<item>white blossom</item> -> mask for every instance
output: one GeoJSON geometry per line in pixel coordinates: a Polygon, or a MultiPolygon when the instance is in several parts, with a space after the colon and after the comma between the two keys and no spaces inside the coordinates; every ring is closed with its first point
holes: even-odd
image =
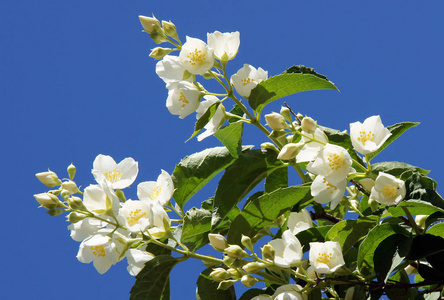
{"type": "Polygon", "coordinates": [[[146,262],[152,260],[155,256],[148,252],[143,250],[137,249],[128,249],[125,254],[125,255],[127,259],[128,265],[127,269],[130,275],[135,276],[144,268],[146,262]]]}
{"type": "Polygon", "coordinates": [[[277,288],[274,294],[273,295],[273,299],[276,300],[307,300],[308,296],[302,293],[301,294],[302,288],[300,285],[296,284],[286,284],[288,285],[283,285],[277,288]]]}
{"type": "Polygon", "coordinates": [[[83,202],[85,206],[89,211],[94,212],[100,215],[104,215],[107,211],[111,210],[115,213],[117,213],[119,209],[119,200],[112,189],[109,186],[105,180],[99,185],[90,185],[84,189],[83,202]]]}
{"type": "Polygon", "coordinates": [[[338,242],[328,241],[323,243],[319,242],[310,242],[310,247],[309,258],[310,264],[318,274],[331,274],[337,270],[345,264],[342,253],[340,245],[338,242]]]}
{"type": "Polygon", "coordinates": [[[174,185],[171,176],[165,171],[161,169],[161,174],[158,176],[157,181],[148,181],[140,183],[137,188],[137,195],[141,201],[153,202],[157,202],[161,204],[161,205],[165,205],[170,200],[173,195],[174,191],[174,185]]]}
{"type": "Polygon", "coordinates": [[[347,184],[346,178],[343,179],[333,184],[324,176],[318,175],[312,183],[311,188],[311,194],[313,197],[315,202],[322,204],[325,204],[331,202],[330,207],[331,209],[335,209],[344,195],[347,184]]]}
{"type": "MultiPolygon", "coordinates": [[[[156,64],[156,72],[159,77],[166,83],[184,80],[184,75],[186,70],[184,66],[179,62],[179,57],[170,55],[166,55],[165,57],[156,64]]],[[[192,76],[185,80],[187,81],[192,82],[192,76]]]]}
{"type": "Polygon", "coordinates": [[[215,57],[221,60],[230,60],[234,58],[237,54],[240,43],[240,33],[238,32],[226,33],[222,33],[218,31],[213,32],[215,33],[207,33],[207,42],[209,46],[214,50],[215,57]]]}
{"type": "Polygon", "coordinates": [[[350,126],[350,135],[353,147],[358,152],[365,155],[374,152],[378,150],[382,145],[391,135],[390,131],[386,128],[384,126],[379,115],[375,115],[377,116],[372,116],[366,119],[363,123],[359,122],[351,123],[350,126]]]}
{"type": "Polygon", "coordinates": [[[122,206],[119,212],[119,217],[121,221],[125,224],[129,231],[136,233],[146,231],[147,227],[151,225],[152,221],[152,210],[148,205],[141,201],[127,200],[122,206]]]}
{"type": "Polygon", "coordinates": [[[206,43],[199,39],[193,38],[186,36],[186,43],[183,45],[179,55],[179,61],[190,73],[202,75],[213,67],[214,63],[214,56],[213,49],[209,47],[206,43]]]}
{"type": "Polygon", "coordinates": [[[375,184],[371,191],[370,198],[376,201],[381,204],[386,205],[396,205],[404,199],[406,193],[405,182],[402,180],[398,179],[394,176],[383,172],[379,172],[377,179],[375,180],[375,184]]]}
{"type": "Polygon", "coordinates": [[[232,75],[230,81],[234,86],[237,92],[240,95],[246,98],[250,97],[251,90],[257,86],[257,84],[264,80],[268,79],[268,72],[263,70],[262,68],[257,69],[252,66],[248,64],[244,64],[244,67],[238,70],[236,74],[232,75]]]}
{"type": "Polygon", "coordinates": [[[304,144],[303,148],[300,150],[296,157],[297,163],[304,162],[314,161],[316,158],[319,152],[324,146],[328,142],[327,138],[324,133],[321,129],[317,128],[312,135],[308,132],[302,131],[303,134],[307,136],[312,136],[318,141],[314,141],[304,136],[301,137],[300,143],[304,144]]]}
{"type": "Polygon", "coordinates": [[[283,232],[281,239],[275,239],[267,243],[275,250],[275,254],[274,263],[278,266],[284,268],[288,268],[296,265],[300,263],[302,258],[302,247],[298,239],[292,234],[290,230],[287,230],[283,232]]]}
{"type": "Polygon", "coordinates": [[[138,172],[138,163],[132,158],[126,158],[117,164],[114,159],[110,156],[99,154],[95,159],[93,163],[93,168],[92,173],[99,184],[101,184],[103,180],[107,181],[110,185],[112,189],[122,189],[127,187],[131,185],[135,180],[137,176],[138,172]]]}
{"type": "Polygon", "coordinates": [[[178,115],[182,119],[196,111],[200,104],[201,92],[197,90],[195,86],[191,83],[186,81],[181,81],[177,82],[170,82],[167,84],[168,94],[166,105],[170,113],[174,115],[178,115]]]}
{"type": "MultiPolygon", "coordinates": [[[[208,123],[204,126],[205,132],[201,133],[197,136],[197,140],[200,141],[209,136],[215,133],[221,126],[225,121],[225,109],[221,103],[216,110],[216,111],[208,123]]],[[[207,110],[210,106],[220,100],[215,96],[211,95],[207,95],[203,97],[205,100],[201,102],[196,112],[196,118],[199,119],[207,110]]]]}
{"type": "Polygon", "coordinates": [[[106,226],[106,222],[101,221],[97,219],[88,217],[78,222],[69,225],[68,228],[71,232],[70,236],[74,240],[80,242],[89,237],[96,234],[99,230],[106,226]]]}
{"type": "Polygon", "coordinates": [[[328,182],[334,185],[339,182],[343,180],[349,173],[352,162],[352,160],[347,150],[340,146],[335,145],[331,144],[327,144],[320,150],[314,162],[308,164],[307,169],[308,171],[317,175],[321,175],[326,177],[328,182]]]}
{"type": "Polygon", "coordinates": [[[291,212],[288,218],[287,222],[287,226],[291,233],[294,235],[302,231],[313,227],[313,223],[312,219],[310,215],[306,209],[301,209],[301,211],[299,212],[291,212]]]}

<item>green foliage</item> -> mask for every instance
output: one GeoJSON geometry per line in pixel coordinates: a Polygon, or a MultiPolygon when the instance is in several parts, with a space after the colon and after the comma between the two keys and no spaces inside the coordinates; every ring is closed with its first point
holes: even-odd
{"type": "Polygon", "coordinates": [[[210,210],[193,208],[188,210],[184,218],[183,227],[181,237],[182,242],[186,244],[188,248],[192,251],[196,250],[208,243],[208,234],[211,228],[211,222],[212,214],[210,210]]]}
{"type": "Polygon", "coordinates": [[[244,122],[238,121],[230,124],[221,128],[214,133],[214,136],[219,139],[220,142],[227,148],[230,153],[234,158],[238,158],[241,152],[242,148],[242,142],[243,126],[244,122]]]}
{"type": "Polygon", "coordinates": [[[197,283],[197,294],[200,300],[236,300],[236,296],[235,291],[233,286],[232,286],[226,290],[217,289],[219,283],[213,280],[209,275],[212,271],[212,268],[208,268],[202,272],[198,278],[197,283]]]}
{"type": "Polygon", "coordinates": [[[195,127],[194,131],[192,135],[188,140],[192,139],[195,136],[205,127],[211,119],[215,113],[216,113],[217,109],[221,103],[220,101],[213,103],[198,120],[195,125],[195,127]]]}

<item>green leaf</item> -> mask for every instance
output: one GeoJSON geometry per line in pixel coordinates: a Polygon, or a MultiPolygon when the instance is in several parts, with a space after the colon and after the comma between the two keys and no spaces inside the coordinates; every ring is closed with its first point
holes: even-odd
{"type": "Polygon", "coordinates": [[[292,207],[301,202],[307,201],[311,199],[310,190],[310,186],[293,186],[276,190],[270,193],[265,194],[251,201],[243,208],[241,212],[232,223],[227,236],[228,243],[233,244],[240,244],[242,234],[247,236],[252,237],[263,228],[276,219],[285,212],[291,210],[292,207]]]}
{"type": "Polygon", "coordinates": [[[444,212],[444,210],[429,203],[424,201],[418,200],[406,200],[408,201],[404,201],[400,202],[397,206],[391,207],[388,208],[388,211],[391,215],[396,217],[405,216],[405,213],[402,207],[407,207],[409,211],[412,215],[428,215],[432,214],[436,212],[444,212]]]}
{"type": "Polygon", "coordinates": [[[440,212],[436,212],[428,216],[425,222],[425,224],[424,228],[427,228],[432,224],[439,221],[444,221],[444,213],[440,212]]]}
{"type": "Polygon", "coordinates": [[[172,268],[180,261],[173,257],[168,255],[160,255],[145,263],[145,266],[136,277],[136,281],[130,292],[130,300],[154,300],[161,299],[168,300],[169,296],[166,299],[165,295],[169,295],[168,287],[169,289],[169,275],[172,269],[172,268]]]}
{"type": "Polygon", "coordinates": [[[288,167],[282,167],[284,168],[280,168],[276,169],[266,177],[265,182],[265,193],[269,193],[276,190],[280,188],[284,188],[288,187],[288,167]]]}
{"type": "Polygon", "coordinates": [[[213,271],[212,268],[208,268],[202,272],[198,278],[197,283],[197,294],[200,300],[237,300],[236,296],[235,291],[233,286],[232,286],[226,290],[217,290],[219,283],[213,280],[208,275],[213,271]]]}
{"type": "Polygon", "coordinates": [[[358,242],[366,236],[368,232],[375,224],[377,217],[371,216],[368,220],[364,219],[350,220],[345,220],[341,221],[333,226],[329,231],[326,236],[326,240],[339,242],[341,246],[342,251],[344,255],[358,242]]]}
{"type": "Polygon", "coordinates": [[[444,238],[444,223],[439,223],[430,227],[427,231],[427,233],[433,235],[438,236],[442,238],[444,238]]]}
{"type": "MultiPolygon", "coordinates": [[[[172,176],[175,189],[174,198],[177,204],[182,208],[187,201],[198,191],[210,181],[214,176],[234,162],[235,159],[225,147],[214,147],[191,155],[186,157],[176,166],[172,176]]],[[[252,147],[245,146],[243,148],[244,152],[252,147]]]]}
{"type": "Polygon", "coordinates": [[[195,251],[201,247],[208,243],[208,234],[211,228],[211,221],[212,215],[211,211],[204,209],[198,209],[194,207],[185,213],[183,226],[181,240],[191,251],[195,251]]]}
{"type": "MultiPolygon", "coordinates": [[[[387,296],[388,296],[390,300],[404,300],[415,299],[411,296],[413,296],[413,289],[397,288],[398,289],[392,288],[388,288],[390,289],[386,289],[387,296]]],[[[410,284],[410,281],[408,276],[405,270],[401,269],[394,274],[389,278],[389,282],[391,281],[403,284],[410,284]]]]}
{"type": "Polygon", "coordinates": [[[240,201],[258,184],[265,178],[270,171],[279,166],[283,163],[276,159],[277,154],[273,151],[264,151],[257,149],[259,150],[253,150],[242,153],[236,161],[228,167],[220,180],[215,194],[213,214],[212,227],[215,228],[240,201]]]}
{"type": "Polygon", "coordinates": [[[332,82],[328,81],[326,77],[315,72],[307,73],[294,73],[290,67],[289,72],[274,76],[258,84],[252,91],[248,100],[251,108],[258,113],[260,113],[264,106],[271,102],[281,98],[285,96],[304,91],[327,89],[331,89],[338,90],[332,82]]]}
{"type": "Polygon", "coordinates": [[[415,199],[424,201],[429,203],[442,209],[444,209],[444,201],[441,197],[436,191],[436,182],[432,179],[428,177],[415,172],[412,174],[410,178],[406,180],[406,195],[405,199],[415,199]]]}
{"type": "Polygon", "coordinates": [[[358,259],[358,267],[361,272],[364,276],[368,276],[372,274],[374,267],[373,259],[375,251],[378,245],[386,238],[390,236],[398,233],[407,236],[409,235],[408,231],[404,228],[399,225],[395,224],[386,223],[384,224],[375,226],[372,230],[370,230],[367,236],[361,244],[359,248],[358,259]]]}
{"type": "Polygon", "coordinates": [[[392,162],[384,162],[376,163],[372,164],[372,172],[376,175],[380,172],[388,173],[396,177],[400,177],[404,172],[411,171],[418,172],[422,174],[427,175],[430,171],[401,162],[397,162],[396,161],[392,162]]]}
{"type": "Polygon", "coordinates": [[[407,258],[412,260],[416,260],[432,255],[439,253],[444,254],[444,238],[437,236],[429,234],[417,235],[419,236],[414,237],[413,241],[412,246],[409,253],[407,258]]]}
{"type": "Polygon", "coordinates": [[[242,142],[243,126],[244,122],[238,121],[239,122],[232,123],[228,125],[221,128],[214,133],[214,136],[219,139],[219,140],[228,150],[233,157],[238,158],[241,151],[242,142]]]}
{"type": "Polygon", "coordinates": [[[374,252],[373,260],[375,273],[376,273],[378,281],[385,283],[390,275],[393,271],[403,260],[409,252],[410,248],[412,242],[410,238],[405,236],[401,234],[394,234],[387,237],[382,241],[378,244],[374,252]]]}
{"type": "Polygon", "coordinates": [[[296,234],[296,236],[300,242],[303,247],[303,252],[305,252],[309,250],[310,249],[309,244],[311,242],[325,242],[325,237],[328,232],[331,228],[331,224],[326,226],[320,226],[306,229],[296,234]]]}
{"type": "Polygon", "coordinates": [[[398,138],[407,130],[420,124],[421,123],[415,122],[401,122],[403,123],[398,123],[391,126],[386,127],[391,133],[391,135],[378,150],[374,152],[367,155],[367,156],[369,160],[376,156],[379,153],[390,144],[398,138]]]}
{"type": "Polygon", "coordinates": [[[194,131],[192,135],[187,141],[191,139],[199,133],[211,119],[215,113],[217,109],[221,103],[222,102],[218,101],[214,103],[213,103],[200,118],[196,122],[194,131]]]}

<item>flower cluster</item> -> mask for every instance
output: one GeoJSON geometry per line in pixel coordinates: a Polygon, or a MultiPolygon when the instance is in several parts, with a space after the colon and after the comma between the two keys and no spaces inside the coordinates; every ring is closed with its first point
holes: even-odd
{"type": "Polygon", "coordinates": [[[62,182],[54,172],[50,171],[36,174],[37,178],[48,187],[60,187],[45,193],[34,195],[37,201],[51,213],[56,214],[63,212],[70,212],[67,218],[71,223],[68,227],[74,240],[81,242],[77,256],[78,260],[83,263],[93,263],[97,271],[102,274],[108,271],[110,267],[126,257],[128,262],[128,272],[134,276],[141,270],[146,262],[155,257],[145,249],[149,239],[159,239],[169,235],[171,222],[166,210],[174,191],[173,183],[169,174],[163,170],[156,181],[148,181],[139,183],[137,189],[138,200],[126,199],[122,190],[130,186],[136,179],[138,172],[138,163],[131,158],[126,158],[117,164],[112,157],[104,155],[98,155],[94,161],[92,173],[97,183],[86,187],[82,193],[74,182],[75,168],[72,164],[68,169],[70,179],[62,182]]]}

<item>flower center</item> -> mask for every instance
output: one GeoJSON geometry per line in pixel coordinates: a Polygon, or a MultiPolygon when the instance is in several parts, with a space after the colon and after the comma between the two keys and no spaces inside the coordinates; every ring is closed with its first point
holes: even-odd
{"type": "Polygon", "coordinates": [[[203,63],[205,59],[205,55],[201,50],[195,49],[195,50],[189,53],[187,57],[189,58],[189,63],[192,65],[201,64],[203,63]]]}
{"type": "Polygon", "coordinates": [[[373,134],[370,130],[368,133],[365,131],[361,131],[359,132],[360,136],[356,139],[359,141],[365,146],[365,143],[368,141],[373,141],[374,139],[374,132],[373,134]]]}
{"type": "Polygon", "coordinates": [[[189,102],[186,98],[182,91],[180,93],[179,101],[178,99],[179,102],[183,102],[182,106],[181,106],[182,108],[186,106],[186,104],[190,103],[189,102]]]}
{"type": "Polygon", "coordinates": [[[99,245],[101,246],[90,246],[90,250],[91,249],[93,254],[98,257],[105,257],[106,255],[104,245],[99,245]]]}
{"type": "Polygon", "coordinates": [[[146,216],[146,214],[145,212],[141,213],[141,209],[137,209],[135,210],[130,212],[129,216],[127,218],[128,225],[131,226],[135,225],[141,218],[146,216]]]}
{"type": "Polygon", "coordinates": [[[150,195],[151,198],[153,199],[157,199],[159,196],[161,192],[162,188],[161,186],[157,186],[155,187],[154,187],[153,191],[150,195]]]}
{"type": "Polygon", "coordinates": [[[121,179],[122,175],[122,173],[118,171],[120,170],[115,168],[111,171],[104,172],[104,176],[105,176],[107,180],[113,183],[119,181],[121,179]]]}
{"type": "Polygon", "coordinates": [[[250,83],[251,82],[253,82],[253,79],[251,78],[247,78],[245,79],[241,79],[241,82],[243,86],[244,86],[250,83]]]}
{"type": "Polygon", "coordinates": [[[345,161],[343,155],[340,155],[336,153],[335,153],[328,155],[328,160],[330,168],[334,170],[337,170],[342,167],[342,166],[345,161]]]}
{"type": "Polygon", "coordinates": [[[323,252],[318,254],[318,257],[316,261],[320,263],[327,264],[329,264],[332,258],[332,253],[329,253],[323,252]]]}
{"type": "Polygon", "coordinates": [[[384,197],[395,197],[397,195],[396,190],[397,192],[397,187],[390,184],[388,184],[382,188],[382,192],[384,197]]]}
{"type": "Polygon", "coordinates": [[[331,187],[330,193],[332,194],[336,189],[337,191],[337,187],[328,182],[324,176],[323,183],[326,184],[327,188],[328,191],[331,187]]]}

